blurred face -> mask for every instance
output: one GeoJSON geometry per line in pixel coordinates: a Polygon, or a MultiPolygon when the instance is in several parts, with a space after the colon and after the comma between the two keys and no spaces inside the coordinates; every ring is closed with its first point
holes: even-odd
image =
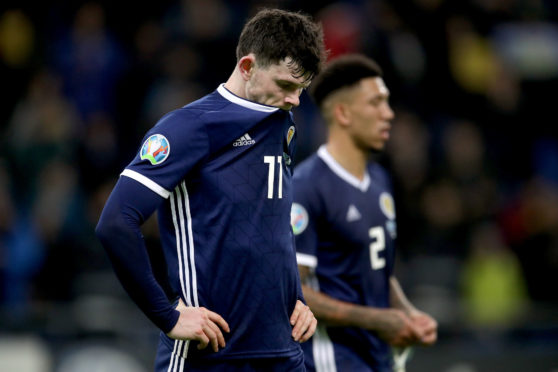
{"type": "Polygon", "coordinates": [[[266,105],[278,107],[284,110],[288,110],[299,105],[300,101],[299,97],[303,89],[306,89],[311,82],[306,80],[306,76],[300,77],[293,77],[292,72],[288,65],[289,59],[285,59],[278,64],[274,64],[264,67],[253,64],[251,73],[249,79],[246,84],[246,98],[253,101],[266,105]]]}
{"type": "Polygon", "coordinates": [[[348,96],[346,101],[349,133],[355,145],[365,151],[371,150],[378,151],[383,150],[388,139],[389,139],[391,126],[390,121],[394,118],[394,114],[388,102],[389,92],[381,77],[364,78],[351,92],[348,96]]]}

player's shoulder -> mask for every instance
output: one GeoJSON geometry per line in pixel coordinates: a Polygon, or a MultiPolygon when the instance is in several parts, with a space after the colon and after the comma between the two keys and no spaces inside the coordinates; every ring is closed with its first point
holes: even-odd
{"type": "Polygon", "coordinates": [[[188,105],[180,108],[173,110],[167,113],[160,118],[154,126],[153,128],[159,130],[164,129],[171,130],[181,128],[185,125],[192,125],[198,121],[193,119],[196,119],[200,114],[192,110],[188,109],[188,105]]]}
{"type": "Polygon", "coordinates": [[[285,115],[281,109],[256,103],[236,96],[227,90],[222,84],[217,90],[190,104],[183,108],[198,116],[198,120],[210,126],[212,131],[218,131],[224,129],[232,124],[239,124],[245,127],[251,127],[265,119],[272,117],[283,120],[285,115]]]}
{"type": "Polygon", "coordinates": [[[203,97],[184,106],[171,111],[162,116],[153,127],[150,132],[160,132],[181,135],[190,135],[196,131],[204,132],[208,119],[204,114],[211,112],[217,112],[228,104],[222,100],[213,92],[203,97]]]}
{"type": "Polygon", "coordinates": [[[302,203],[308,207],[312,206],[314,209],[323,207],[323,202],[328,196],[330,191],[328,190],[331,183],[329,177],[327,166],[320,158],[316,152],[301,162],[294,168],[292,181],[293,183],[293,193],[295,201],[302,203]]]}
{"type": "Polygon", "coordinates": [[[213,91],[197,100],[190,103],[181,108],[182,110],[190,115],[201,116],[208,113],[215,112],[219,112],[227,108],[230,102],[223,98],[217,91],[213,91]]]}
{"type": "Polygon", "coordinates": [[[209,113],[221,112],[228,107],[230,103],[221,96],[215,91],[204,96],[181,107],[171,111],[161,117],[161,118],[156,125],[169,122],[197,119],[199,121],[208,121],[203,117],[209,113]]]}
{"type": "Polygon", "coordinates": [[[384,166],[377,162],[368,162],[368,171],[371,178],[375,181],[382,184],[386,187],[391,187],[391,176],[387,170],[384,166]]]}
{"type": "Polygon", "coordinates": [[[323,163],[320,159],[316,152],[314,153],[302,161],[294,168],[293,175],[293,181],[297,182],[296,181],[308,179],[314,179],[322,173],[323,167],[323,163]]]}
{"type": "Polygon", "coordinates": [[[387,169],[381,164],[378,162],[372,161],[367,164],[369,172],[379,176],[385,177],[389,177],[389,175],[387,169]]]}

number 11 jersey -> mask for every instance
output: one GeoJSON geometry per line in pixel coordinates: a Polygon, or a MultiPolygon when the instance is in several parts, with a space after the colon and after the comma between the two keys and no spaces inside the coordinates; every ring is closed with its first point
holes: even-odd
{"type": "Polygon", "coordinates": [[[229,324],[231,332],[225,335],[227,346],[216,353],[207,349],[201,351],[182,342],[166,339],[173,344],[177,354],[185,358],[255,358],[292,356],[302,353],[299,344],[292,339],[289,318],[301,294],[290,222],[292,196],[290,164],[295,144],[295,126],[290,112],[237,97],[221,85],[216,91],[163,117],[145,136],[141,150],[121,174],[135,180],[166,199],[158,211],[159,228],[171,287],[190,306],[202,306],[221,315],[229,324]]]}

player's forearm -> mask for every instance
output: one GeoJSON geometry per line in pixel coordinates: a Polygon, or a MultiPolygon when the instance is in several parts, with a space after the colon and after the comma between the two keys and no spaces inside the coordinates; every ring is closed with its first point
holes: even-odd
{"type": "Polygon", "coordinates": [[[314,290],[308,286],[304,285],[302,287],[307,304],[318,320],[320,325],[321,322],[329,326],[341,326],[358,327],[372,330],[376,330],[380,328],[382,324],[382,320],[384,309],[378,309],[346,302],[335,299],[323,293],[314,290]]]}
{"type": "Polygon", "coordinates": [[[164,332],[170,331],[178,319],[178,314],[170,303],[162,289],[155,279],[151,267],[149,259],[141,233],[140,226],[143,219],[137,208],[128,208],[126,199],[132,197],[129,193],[133,194],[134,189],[125,188],[121,189],[115,188],[104,209],[96,229],[97,234],[110,259],[116,274],[126,291],[143,312],[164,332]]]}
{"type": "Polygon", "coordinates": [[[404,311],[408,315],[417,310],[412,303],[408,299],[402,289],[397,279],[393,275],[390,278],[390,301],[391,307],[404,311]]]}

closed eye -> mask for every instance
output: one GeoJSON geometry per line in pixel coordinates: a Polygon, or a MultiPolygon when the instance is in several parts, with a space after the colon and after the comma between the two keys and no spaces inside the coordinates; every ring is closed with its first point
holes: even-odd
{"type": "Polygon", "coordinates": [[[293,91],[298,89],[298,86],[295,84],[285,81],[276,81],[277,84],[281,89],[289,91],[293,91]]]}

